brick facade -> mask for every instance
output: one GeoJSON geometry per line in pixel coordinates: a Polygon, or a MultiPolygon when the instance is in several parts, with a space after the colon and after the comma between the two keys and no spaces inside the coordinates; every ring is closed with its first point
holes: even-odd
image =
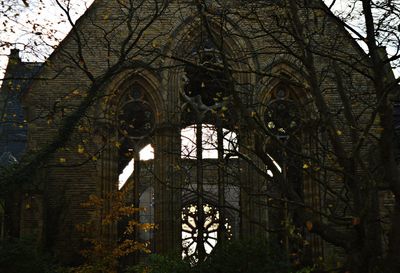
{"type": "MultiPolygon", "coordinates": [[[[39,75],[41,79],[33,82],[23,100],[28,122],[27,151],[38,151],[53,141],[67,116],[74,113],[96,83],[101,82],[88,110],[76,126],[69,142],[51,156],[34,177],[41,193],[27,193],[21,203],[20,234],[35,233],[65,261],[71,261],[80,247],[80,235],[75,229],[75,225],[86,221],[90,215],[80,204],[91,194],[104,195],[117,189],[121,157],[119,150],[125,139],[118,130],[118,105],[125,92],[135,85],[139,85],[155,115],[155,127],[152,133],[131,143],[131,148],[136,151],[150,143],[154,146],[155,154],[150,173],[144,171],[139,178],[154,186],[154,220],[158,226],[154,240],[155,250],[160,252],[179,251],[181,244],[181,208],[185,199],[182,189],[196,182],[187,180],[188,172],[196,178],[195,166],[185,173],[193,162],[183,163],[180,156],[180,130],[192,121],[185,121],[182,114],[185,102],[182,96],[185,84],[185,62],[195,62],[196,49],[210,30],[222,44],[225,59],[220,62],[229,66],[236,94],[247,108],[243,113],[233,108],[228,111],[240,113],[231,129],[238,133],[239,151],[253,159],[254,165],[238,159],[226,159],[223,173],[218,172],[215,162],[202,161],[203,167],[209,163],[216,170],[202,170],[204,180],[215,178],[215,188],[208,193],[214,195],[215,205],[219,205],[218,181],[224,181],[226,193],[233,199],[223,201],[234,205],[231,214],[235,216],[235,237],[268,236],[265,231],[278,225],[280,221],[273,218],[281,213],[267,208],[275,197],[278,201],[280,196],[268,177],[262,177],[256,168],[266,171],[265,167],[249,147],[256,147],[258,130],[240,121],[240,116],[254,112],[262,116],[266,106],[282,84],[291,86],[291,94],[301,106],[301,117],[304,127],[298,135],[300,149],[306,156],[298,162],[303,183],[305,206],[324,211],[339,198],[315,182],[315,177],[322,177],[337,194],[337,173],[328,171],[321,173],[309,166],[304,158],[315,158],[328,163],[330,155],[320,147],[329,147],[327,132],[318,126],[321,121],[310,91],[308,71],[295,55],[303,53],[283,26],[288,18],[284,7],[274,4],[266,5],[257,13],[261,18],[246,14],[252,4],[244,4],[238,0],[238,8],[228,7],[231,12],[222,19],[217,16],[207,30],[202,25],[203,19],[191,1],[174,1],[150,23],[150,17],[155,11],[154,1],[147,1],[134,9],[134,16],[128,21],[129,10],[114,1],[97,0],[78,21],[76,26],[45,63],[39,75]],[[127,47],[132,42],[133,48],[124,57],[122,65],[110,74],[111,64],[118,62],[123,46],[127,47]],[[124,40],[129,32],[128,26],[136,29],[127,44],[124,40]],[[242,190],[236,195],[228,190],[229,186],[242,190]],[[269,193],[261,197],[256,194],[264,192],[270,186],[269,193]],[[149,27],[141,33],[147,22],[149,27]],[[140,35],[137,43],[133,42],[140,35]]],[[[310,9],[299,10],[300,18],[316,33],[309,42],[314,51],[314,62],[320,89],[339,127],[345,148],[351,149],[350,128],[344,123],[343,100],[338,91],[337,75],[333,69],[338,66],[347,72],[343,77],[343,83],[358,123],[363,124],[368,119],[371,88],[369,80],[361,73],[365,70],[363,54],[350,36],[337,24],[326,16],[322,8],[310,9]]],[[[323,255],[323,244],[314,235],[306,234],[315,248],[315,255],[323,255]]],[[[105,235],[113,238],[116,230],[108,230],[105,235]]],[[[300,179],[290,172],[286,178],[300,179]]],[[[277,201],[278,207],[284,203],[277,201]]]]}

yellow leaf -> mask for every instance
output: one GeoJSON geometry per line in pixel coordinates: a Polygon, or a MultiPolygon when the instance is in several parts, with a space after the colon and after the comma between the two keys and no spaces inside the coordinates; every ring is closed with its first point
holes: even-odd
{"type": "Polygon", "coordinates": [[[60,159],[59,157],[59,162],[61,163],[65,163],[66,161],[66,159],[61,157],[60,159]]]}
{"type": "Polygon", "coordinates": [[[303,168],[304,169],[308,169],[310,166],[306,163],[304,163],[303,168]]]}
{"type": "Polygon", "coordinates": [[[83,154],[85,150],[83,146],[82,145],[78,145],[78,152],[79,154],[83,154]]]}
{"type": "Polygon", "coordinates": [[[121,147],[121,143],[117,141],[115,143],[115,147],[120,148],[121,147]]]}
{"type": "Polygon", "coordinates": [[[152,43],[153,48],[158,48],[159,46],[158,42],[154,40],[152,43]]]}
{"type": "Polygon", "coordinates": [[[98,159],[96,156],[92,156],[92,160],[95,161],[99,160],[98,159]]]}
{"type": "Polygon", "coordinates": [[[342,131],[338,130],[337,129],[336,133],[339,137],[340,136],[342,135],[342,131]]]}

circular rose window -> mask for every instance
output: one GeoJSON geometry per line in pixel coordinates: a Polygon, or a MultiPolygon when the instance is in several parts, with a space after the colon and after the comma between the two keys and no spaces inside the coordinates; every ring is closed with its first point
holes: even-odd
{"type": "Polygon", "coordinates": [[[182,257],[189,260],[193,264],[197,263],[199,259],[198,256],[200,247],[206,254],[210,254],[217,244],[220,230],[220,225],[223,224],[225,231],[224,231],[227,235],[228,239],[232,236],[231,231],[231,227],[228,223],[227,219],[220,219],[220,214],[216,207],[206,204],[203,205],[203,219],[199,219],[197,205],[191,204],[182,209],[182,257]],[[202,238],[199,238],[199,227],[203,226],[203,234],[202,238]]]}
{"type": "Polygon", "coordinates": [[[119,128],[120,132],[123,136],[136,139],[144,137],[149,135],[153,131],[155,122],[155,118],[154,113],[151,107],[147,102],[143,101],[132,101],[125,104],[119,114],[119,128]]]}

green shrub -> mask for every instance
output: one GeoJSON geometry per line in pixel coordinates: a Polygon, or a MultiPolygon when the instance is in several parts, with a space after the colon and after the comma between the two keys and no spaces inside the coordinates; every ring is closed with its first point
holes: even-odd
{"type": "Polygon", "coordinates": [[[290,272],[290,266],[287,257],[278,247],[270,245],[264,240],[258,240],[243,241],[238,241],[228,242],[216,248],[210,257],[203,263],[199,265],[200,272],[209,273],[285,273],[290,272]]]}
{"type": "Polygon", "coordinates": [[[151,273],[287,273],[293,271],[286,255],[277,247],[272,246],[263,240],[251,240],[247,241],[237,241],[227,242],[217,247],[205,261],[192,267],[189,262],[177,258],[173,258],[166,256],[156,255],[152,255],[146,263],[136,268],[136,271],[128,270],[126,272],[151,273]]]}
{"type": "Polygon", "coordinates": [[[132,267],[125,270],[126,273],[173,273],[194,273],[193,269],[188,262],[178,258],[170,256],[166,256],[155,254],[149,256],[145,263],[138,266],[132,267]]]}

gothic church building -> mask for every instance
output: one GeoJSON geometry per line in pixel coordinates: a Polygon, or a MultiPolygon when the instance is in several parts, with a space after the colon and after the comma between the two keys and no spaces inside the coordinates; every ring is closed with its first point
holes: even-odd
{"type": "MultiPolygon", "coordinates": [[[[288,1],[276,1],[96,0],[76,23],[71,31],[44,63],[23,63],[14,49],[6,72],[11,78],[21,72],[26,79],[2,85],[2,97],[10,105],[24,126],[8,128],[8,141],[0,142],[4,161],[23,160],[23,154],[41,153],[43,157],[15,193],[8,198],[2,233],[20,237],[33,235],[65,262],[72,262],[82,246],[81,235],[75,227],[94,217],[90,210],[81,205],[92,195],[104,197],[116,191],[126,191],[126,203],[143,209],[135,218],[142,223],[155,223],[155,230],[137,232],[135,239],[149,243],[149,248],[156,253],[176,253],[195,262],[211,253],[220,241],[251,238],[274,240],[289,250],[304,249],[316,257],[328,255],[333,248],[311,232],[312,227],[297,207],[316,213],[321,222],[326,215],[347,214],[346,193],[336,183],[340,176],[332,159],[336,156],[318,104],[325,100],[331,118],[340,126],[336,133],[343,139],[343,149],[351,149],[351,130],[341,123],[347,113],[343,108],[344,97],[353,107],[356,123],[363,124],[367,118],[371,84],[362,72],[366,69],[364,53],[345,30],[329,14],[322,1],[300,1],[294,6],[288,1]],[[290,236],[290,229],[296,230],[297,239],[290,236]]],[[[120,224],[102,228],[98,235],[111,240],[118,240],[120,224]]],[[[112,209],[109,202],[103,209],[112,209]]]]}

